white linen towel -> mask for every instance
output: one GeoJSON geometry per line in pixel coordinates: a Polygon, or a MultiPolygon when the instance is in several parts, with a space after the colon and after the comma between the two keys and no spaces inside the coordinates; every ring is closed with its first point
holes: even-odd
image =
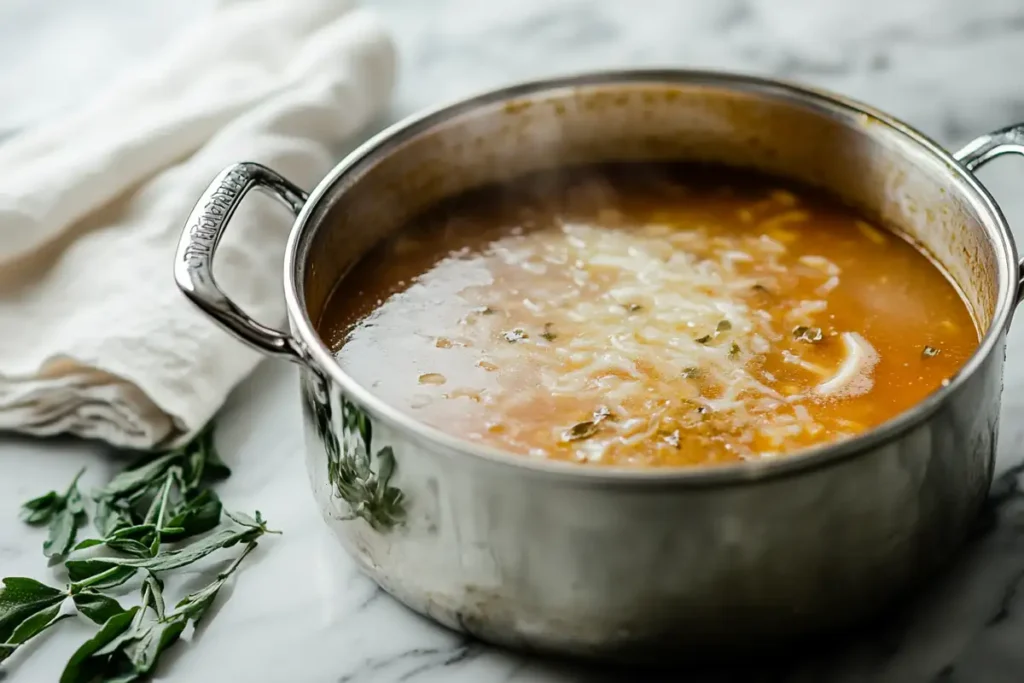
{"type": "MultiPolygon", "coordinates": [[[[141,66],[86,107],[0,144],[0,428],[42,435],[68,432],[134,448],[164,446],[183,441],[213,416],[231,389],[253,369],[261,356],[230,337],[191,305],[174,285],[171,272],[175,246],[189,211],[216,173],[232,161],[262,162],[309,191],[335,161],[331,148],[367,124],[386,104],[393,80],[394,56],[391,42],[371,13],[345,0],[236,0],[220,3],[156,59],[141,66]]],[[[278,326],[284,321],[281,279],[284,244],[292,222],[288,213],[248,198],[229,225],[214,268],[223,287],[253,318],[278,326]]]]}

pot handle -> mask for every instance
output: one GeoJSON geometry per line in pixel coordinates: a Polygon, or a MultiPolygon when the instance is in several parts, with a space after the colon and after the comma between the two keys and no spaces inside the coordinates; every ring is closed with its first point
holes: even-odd
{"type": "Polygon", "coordinates": [[[179,289],[197,306],[232,335],[258,350],[270,355],[301,363],[306,360],[302,345],[289,334],[263,325],[247,315],[220,289],[213,275],[212,264],[217,248],[228,222],[248,191],[254,188],[261,190],[278,200],[297,215],[308,198],[305,192],[275,172],[257,163],[243,162],[230,166],[219,173],[197,202],[184,227],[177,248],[174,265],[174,278],[179,289]]]}
{"type": "MultiPolygon", "coordinates": [[[[954,158],[969,171],[973,172],[994,158],[1007,154],[1016,154],[1024,156],[1024,123],[1019,123],[979,137],[973,140],[953,154],[954,158]]],[[[1018,285],[1016,298],[1019,304],[1024,296],[1024,258],[1018,263],[1018,285]]]]}
{"type": "Polygon", "coordinates": [[[969,171],[974,171],[989,161],[1001,155],[1010,153],[1024,155],[1024,123],[1007,127],[975,139],[953,154],[954,158],[969,171]]]}

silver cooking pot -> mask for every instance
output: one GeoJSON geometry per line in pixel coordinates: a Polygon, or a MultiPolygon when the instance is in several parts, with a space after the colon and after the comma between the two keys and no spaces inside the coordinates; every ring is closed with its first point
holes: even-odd
{"type": "Polygon", "coordinates": [[[442,624],[498,644],[555,653],[637,660],[672,653],[764,648],[854,622],[887,604],[947,559],[964,538],[982,504],[992,477],[1007,327],[1022,290],[1015,247],[1003,215],[971,171],[998,154],[1024,151],[1024,124],[982,137],[953,156],[904,123],[843,98],[770,80],[717,73],[669,70],[599,73],[522,84],[481,95],[404,121],[377,135],[343,160],[309,195],[264,166],[241,162],[224,170],[200,199],[182,234],[174,266],[176,283],[193,302],[239,339],[266,353],[301,365],[310,481],[325,519],[363,570],[399,601],[442,624]],[[753,168],[823,187],[919,244],[958,284],[984,336],[977,350],[950,382],[911,410],[856,438],[776,459],[707,468],[636,470],[534,460],[466,441],[417,422],[344,374],[315,328],[333,288],[346,295],[344,274],[369,248],[436,201],[467,188],[554,166],[592,162],[663,159],[708,161],[753,168]],[[289,331],[274,330],[252,320],[219,289],[210,271],[218,242],[235,208],[252,187],[282,200],[296,215],[283,266],[289,331]]]}

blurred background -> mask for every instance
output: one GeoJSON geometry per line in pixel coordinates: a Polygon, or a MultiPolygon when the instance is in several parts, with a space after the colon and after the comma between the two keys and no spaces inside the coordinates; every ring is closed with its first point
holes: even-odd
{"type": "MultiPolygon", "coordinates": [[[[1024,88],[1014,67],[1024,61],[1024,5],[1018,0],[713,0],[519,0],[505,4],[472,0],[363,0],[379,12],[397,41],[401,65],[394,113],[401,116],[427,104],[505,82],[553,73],[605,67],[660,66],[717,68],[755,72],[822,85],[861,99],[908,121],[949,145],[1024,117],[1024,88]]],[[[80,102],[136,62],[159,49],[179,29],[200,18],[214,1],[139,2],[135,0],[2,0],[0,8],[0,130],[11,130],[80,102]]]]}
{"type": "MultiPolygon", "coordinates": [[[[397,43],[400,66],[391,119],[478,90],[526,78],[603,67],[667,66],[737,70],[774,76],[822,86],[865,101],[908,122],[951,148],[987,131],[1024,119],[1024,89],[1018,66],[1024,62],[1024,4],[1018,0],[822,0],[642,0],[519,0],[505,4],[472,0],[364,0],[380,14],[397,43]]],[[[0,15],[0,136],[79,104],[136,63],[159,50],[179,30],[202,17],[215,0],[176,0],[172,2],[138,2],[134,0],[1,0],[0,15]]],[[[1013,180],[985,170],[1009,213],[1024,219],[1024,206],[1017,211],[1013,180]]]]}

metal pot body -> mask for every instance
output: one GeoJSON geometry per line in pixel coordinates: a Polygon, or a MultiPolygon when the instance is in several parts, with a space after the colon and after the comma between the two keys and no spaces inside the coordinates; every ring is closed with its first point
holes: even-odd
{"type": "Polygon", "coordinates": [[[444,625],[495,643],[529,650],[627,660],[654,659],[671,654],[770,648],[859,620],[882,607],[951,556],[975,519],[991,481],[997,430],[1006,332],[1020,287],[1016,252],[1004,218],[969,170],[1000,153],[1020,151],[1020,127],[982,137],[953,157],[907,126],[853,102],[774,81],[707,72],[651,71],[592,74],[521,85],[479,96],[397,124],[352,153],[308,196],[269,170],[249,163],[232,166],[217,178],[188,221],[175,262],[176,280],[188,296],[226,328],[255,347],[301,363],[309,477],[324,518],[364,571],[401,602],[444,625]],[[534,461],[479,447],[416,423],[344,375],[314,325],[334,288],[344,295],[344,272],[372,246],[435,201],[465,189],[544,168],[604,161],[668,159],[713,162],[758,169],[825,188],[920,245],[958,284],[984,336],[977,352],[951,382],[910,411],[855,439],[772,460],[706,469],[633,471],[534,461]],[[250,187],[266,189],[297,212],[283,272],[291,328],[286,333],[255,324],[218,289],[209,270],[217,242],[234,208],[250,187]]]}

